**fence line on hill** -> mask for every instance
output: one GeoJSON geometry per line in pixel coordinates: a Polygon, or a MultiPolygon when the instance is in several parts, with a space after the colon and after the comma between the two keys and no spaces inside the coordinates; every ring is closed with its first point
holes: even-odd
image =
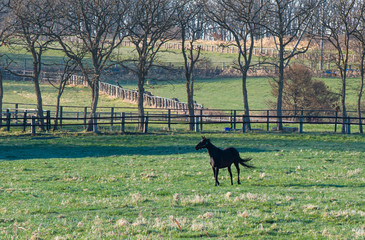
{"type": "MultiPolygon", "coordinates": [[[[181,102],[177,99],[171,99],[152,95],[152,94],[145,92],[143,95],[144,106],[152,108],[173,109],[179,109],[184,110],[188,109],[188,104],[184,102],[181,102]]],[[[99,81],[99,92],[101,92],[112,97],[118,98],[124,101],[136,104],[138,101],[138,91],[133,90],[125,89],[119,86],[99,81]]],[[[72,75],[68,81],[68,84],[78,86],[83,86],[88,87],[89,85],[84,76],[76,75],[72,75]]],[[[58,73],[43,72],[41,76],[42,81],[59,81],[61,75],[58,73]]],[[[194,103],[194,109],[203,109],[203,106],[200,104],[194,103]]],[[[31,73],[31,71],[25,71],[19,70],[20,72],[25,73],[31,73]]]]}
{"type": "MultiPolygon", "coordinates": [[[[224,44],[208,44],[196,43],[192,47],[196,48],[200,47],[202,51],[212,52],[219,53],[238,53],[239,50],[238,47],[228,43],[224,44]]],[[[268,56],[273,57],[278,56],[279,52],[276,48],[269,48],[253,47],[253,55],[258,56],[268,56]]],[[[166,42],[161,47],[167,50],[182,50],[182,44],[178,42],[166,42]]],[[[294,56],[295,59],[306,59],[310,60],[315,59],[319,59],[320,53],[310,53],[308,52],[303,54],[294,56]]],[[[359,61],[361,55],[354,54],[350,54],[350,59],[354,62],[359,61]]],[[[122,42],[122,46],[129,47],[133,47],[133,43],[129,40],[125,40],[122,42]]],[[[324,56],[325,59],[332,59],[335,54],[329,53],[325,53],[324,56]]]]}
{"type": "MultiPolygon", "coordinates": [[[[188,104],[180,101],[176,99],[170,99],[158,96],[154,96],[151,94],[144,93],[143,98],[144,106],[153,108],[172,109],[178,109],[183,110],[188,109],[188,104]]],[[[110,96],[114,97],[119,98],[123,101],[134,103],[138,103],[138,92],[134,90],[129,90],[115,85],[99,81],[99,91],[110,96]]],[[[79,85],[88,86],[88,83],[83,76],[76,75],[72,75],[68,83],[72,85],[79,85]]],[[[195,103],[194,108],[202,110],[203,106],[195,103]]]]}

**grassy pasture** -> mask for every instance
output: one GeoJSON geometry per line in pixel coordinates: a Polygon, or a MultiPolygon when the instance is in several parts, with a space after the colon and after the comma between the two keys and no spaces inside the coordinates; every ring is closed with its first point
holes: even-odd
{"type": "MultiPolygon", "coordinates": [[[[199,104],[203,104],[205,107],[217,109],[242,109],[243,104],[242,95],[242,86],[241,79],[237,78],[217,78],[219,79],[196,80],[195,87],[195,99],[199,104]]],[[[249,103],[252,110],[260,110],[269,109],[267,102],[275,100],[271,94],[271,88],[267,78],[254,77],[248,79],[247,85],[249,97],[249,103]]],[[[4,88],[4,102],[36,103],[33,84],[30,82],[19,82],[5,81],[4,88]]],[[[186,102],[186,88],[184,80],[177,80],[170,82],[159,82],[155,85],[146,85],[145,89],[157,96],[172,98],[177,98],[181,101],[186,102]]],[[[61,104],[65,106],[72,105],[84,107],[90,105],[91,99],[91,93],[88,88],[80,87],[68,87],[63,96],[61,104]]],[[[359,87],[359,79],[351,79],[348,80],[347,97],[348,108],[351,110],[355,109],[357,98],[357,90],[359,87]]],[[[44,104],[55,104],[55,100],[57,95],[57,90],[47,83],[41,86],[43,100],[44,104]]],[[[102,95],[99,106],[107,107],[128,106],[133,106],[122,102],[102,95]]],[[[321,78],[331,90],[338,93],[340,92],[340,79],[334,78],[321,78]]],[[[123,87],[130,89],[135,89],[137,84],[129,81],[128,83],[122,83],[123,87]]]]}
{"type": "MultiPolygon", "coordinates": [[[[32,82],[26,81],[17,82],[11,81],[4,81],[4,95],[3,102],[10,103],[36,104],[36,96],[34,92],[34,86],[32,82]]],[[[68,86],[64,92],[61,99],[61,106],[89,107],[91,103],[91,92],[90,88],[82,87],[68,86]]],[[[44,105],[55,105],[56,103],[57,92],[58,90],[49,84],[41,84],[41,88],[42,100],[44,105]]],[[[130,107],[135,105],[121,102],[121,100],[112,98],[101,93],[98,106],[103,107],[130,107]]],[[[14,105],[9,105],[5,104],[4,106],[7,107],[14,108],[14,105]]],[[[67,108],[72,110],[76,110],[78,108],[67,108]]]]}
{"type": "Polygon", "coordinates": [[[253,170],[241,169],[241,185],[236,184],[237,174],[233,168],[234,186],[229,185],[229,176],[226,170],[220,170],[220,186],[215,187],[207,151],[195,151],[194,146],[200,139],[199,134],[121,135],[61,135],[32,137],[0,134],[0,233],[1,239],[182,239],[202,238],[231,239],[243,238],[248,239],[365,239],[365,220],[364,135],[292,134],[210,134],[211,141],[219,147],[232,146],[237,147],[243,157],[253,157],[252,163],[257,168],[253,170]]]}
{"type": "MultiPolygon", "coordinates": [[[[195,94],[194,98],[199,104],[203,104],[205,107],[217,109],[243,109],[242,84],[242,80],[238,78],[216,78],[218,79],[196,80],[195,87],[195,94]]],[[[271,87],[269,83],[270,78],[262,77],[252,77],[247,79],[247,85],[250,108],[254,110],[258,110],[271,109],[268,106],[268,101],[276,102],[274,98],[271,94],[271,87]]],[[[166,83],[159,83],[156,85],[147,85],[145,89],[156,95],[171,98],[176,97],[182,101],[187,101],[185,82],[182,80],[166,83]]],[[[360,88],[360,79],[356,78],[349,78],[347,82],[347,101],[348,110],[352,110],[356,109],[356,105],[359,86],[360,88]]],[[[340,93],[341,85],[341,80],[338,78],[319,78],[328,86],[330,90],[336,93],[340,93]]],[[[133,85],[128,85],[131,87],[136,87],[133,85]]]]}

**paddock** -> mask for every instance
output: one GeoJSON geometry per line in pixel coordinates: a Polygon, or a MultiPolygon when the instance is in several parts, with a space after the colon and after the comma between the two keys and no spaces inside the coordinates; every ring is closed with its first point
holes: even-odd
{"type": "Polygon", "coordinates": [[[1,202],[0,233],[4,239],[67,239],[71,238],[90,239],[153,239],[160,238],[175,239],[179,238],[258,239],[291,239],[299,237],[307,239],[361,239],[365,237],[364,220],[364,150],[365,137],[358,134],[347,135],[328,133],[249,133],[245,134],[211,133],[207,135],[218,146],[234,146],[244,157],[251,157],[256,168],[249,171],[241,171],[241,184],[231,186],[228,172],[222,171],[219,176],[221,183],[219,187],[212,186],[213,178],[207,153],[195,151],[194,146],[201,138],[200,133],[119,134],[63,133],[42,135],[33,137],[29,134],[6,133],[2,132],[0,136],[0,192],[1,202]]]}

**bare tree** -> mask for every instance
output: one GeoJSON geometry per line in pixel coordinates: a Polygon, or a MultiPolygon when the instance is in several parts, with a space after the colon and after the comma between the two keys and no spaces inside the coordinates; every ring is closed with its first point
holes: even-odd
{"type": "Polygon", "coordinates": [[[127,27],[128,33],[127,33],[135,49],[136,53],[135,57],[122,62],[123,66],[136,74],[138,79],[138,103],[139,125],[139,130],[143,132],[145,120],[144,117],[145,116],[143,103],[144,101],[144,86],[147,75],[157,59],[157,55],[162,45],[176,36],[176,34],[173,30],[176,25],[176,15],[178,3],[176,1],[168,0],[134,0],[129,3],[130,8],[127,27]]]}
{"type": "Polygon", "coordinates": [[[55,6],[54,10],[58,15],[58,28],[53,32],[52,36],[56,38],[61,48],[65,55],[77,64],[87,82],[91,89],[91,108],[87,131],[97,130],[94,127],[94,118],[97,108],[99,97],[99,88],[100,78],[104,71],[111,66],[112,55],[115,49],[119,47],[125,36],[123,29],[128,5],[128,1],[120,0],[59,0],[58,4],[55,6]],[[84,57],[90,55],[90,61],[84,57]]]}
{"type": "MultiPolygon", "coordinates": [[[[4,1],[0,3],[0,47],[4,46],[3,45],[3,37],[6,30],[5,19],[6,18],[8,13],[8,9],[7,7],[8,3],[4,1]]],[[[3,66],[0,65],[0,128],[2,124],[2,120],[3,102],[3,77],[2,72],[3,70],[3,66]]],[[[2,55],[0,55],[0,60],[2,57],[2,55]]]]}
{"type": "Polygon", "coordinates": [[[31,74],[20,74],[13,72],[12,73],[18,76],[26,77],[32,79],[34,84],[37,101],[37,113],[42,130],[44,130],[44,118],[41,91],[39,82],[42,69],[42,57],[52,40],[48,38],[44,37],[54,26],[55,22],[51,14],[51,10],[50,6],[53,4],[53,0],[11,0],[8,5],[10,13],[10,16],[8,24],[8,32],[6,42],[10,45],[16,47],[23,47],[32,55],[32,70],[31,74]]]}
{"type": "Polygon", "coordinates": [[[277,110],[278,124],[277,128],[279,131],[283,130],[282,117],[282,104],[284,81],[284,70],[288,65],[290,61],[294,56],[305,53],[309,48],[312,39],[308,39],[307,43],[304,47],[299,47],[303,39],[311,28],[311,20],[315,10],[321,1],[314,1],[308,0],[304,1],[290,0],[274,0],[267,3],[266,7],[267,11],[266,20],[262,22],[264,27],[269,35],[272,36],[275,41],[276,48],[278,52],[278,56],[270,64],[274,65],[278,70],[278,79],[277,110]],[[293,44],[292,50],[288,50],[289,44],[293,44]]]}
{"type": "Polygon", "coordinates": [[[238,48],[238,53],[236,67],[242,74],[242,84],[243,104],[246,118],[245,120],[247,129],[251,130],[250,119],[247,85],[247,78],[248,72],[251,66],[254,45],[256,36],[259,31],[259,24],[261,20],[265,15],[264,10],[264,4],[262,4],[257,0],[239,1],[241,0],[220,0],[213,2],[209,2],[207,10],[209,17],[216,23],[231,34],[234,39],[234,43],[232,44],[238,48]]]}
{"type": "Polygon", "coordinates": [[[325,30],[324,38],[336,49],[336,57],[334,60],[336,66],[340,73],[342,83],[341,92],[341,98],[342,116],[344,120],[342,129],[342,133],[346,133],[346,122],[345,120],[347,116],[346,101],[346,87],[347,73],[349,62],[349,53],[351,46],[351,39],[353,39],[358,28],[360,19],[354,16],[359,16],[356,11],[361,11],[360,15],[363,14],[361,9],[357,8],[357,0],[333,0],[328,2],[326,8],[326,15],[323,23],[325,30]]]}
{"type": "Polygon", "coordinates": [[[62,72],[57,86],[51,81],[49,81],[50,84],[56,88],[58,92],[57,94],[56,103],[56,107],[53,131],[57,130],[58,126],[60,105],[61,98],[64,91],[67,83],[75,72],[77,65],[73,60],[69,59],[67,59],[64,64],[63,68],[63,72],[62,72]]]}
{"type": "Polygon", "coordinates": [[[201,47],[193,45],[201,36],[203,29],[202,19],[203,13],[203,9],[201,3],[193,1],[187,0],[183,1],[179,9],[177,16],[178,27],[180,28],[182,48],[182,52],[184,63],[186,87],[187,99],[189,115],[189,129],[190,131],[194,130],[194,117],[195,113],[194,98],[194,71],[196,64],[199,60],[201,55],[201,47]]]}
{"type": "MultiPolygon", "coordinates": [[[[365,18],[364,14],[365,8],[365,3],[363,2],[359,2],[357,7],[358,9],[356,14],[355,17],[359,19],[357,30],[356,30],[354,35],[358,42],[360,51],[359,50],[360,60],[360,87],[358,93],[357,105],[357,109],[359,121],[363,121],[360,119],[362,118],[361,107],[363,92],[364,87],[365,67],[365,18]]],[[[363,128],[362,124],[359,124],[359,132],[363,134],[363,128]]]]}

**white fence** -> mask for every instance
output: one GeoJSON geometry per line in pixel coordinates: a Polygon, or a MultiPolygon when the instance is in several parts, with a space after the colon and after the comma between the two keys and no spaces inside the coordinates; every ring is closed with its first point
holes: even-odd
{"type": "MultiPolygon", "coordinates": [[[[153,108],[170,109],[175,109],[184,110],[188,109],[188,103],[181,102],[175,99],[170,99],[162,97],[152,95],[144,93],[144,106],[153,108]]],[[[123,101],[134,103],[138,103],[138,92],[134,90],[129,90],[118,86],[103,82],[99,82],[99,91],[110,96],[114,97],[119,98],[123,101]]],[[[83,76],[73,75],[69,81],[69,84],[74,85],[79,85],[88,86],[88,83],[83,76]]],[[[203,106],[199,104],[194,104],[194,109],[203,109],[203,106]]]]}

